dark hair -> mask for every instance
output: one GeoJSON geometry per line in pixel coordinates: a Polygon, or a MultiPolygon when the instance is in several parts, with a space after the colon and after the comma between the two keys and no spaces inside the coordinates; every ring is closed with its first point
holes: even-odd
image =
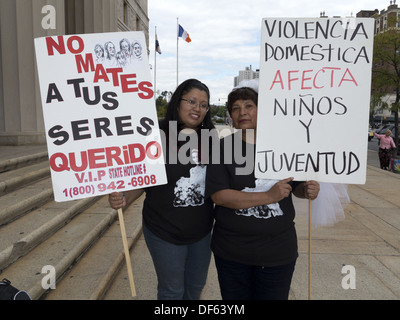
{"type": "MultiPolygon", "coordinates": [[[[184,125],[179,117],[179,113],[178,110],[180,105],[181,97],[188,92],[194,88],[198,89],[207,93],[208,101],[208,105],[210,101],[210,95],[208,87],[197,79],[188,79],[180,84],[177,88],[173,94],[169,103],[168,104],[165,118],[160,121],[160,129],[163,129],[166,133],[168,130],[170,121],[177,121],[178,126],[178,130],[181,130],[184,125]]],[[[201,128],[206,129],[211,129],[215,128],[212,122],[209,110],[205,116],[201,128]]]]}
{"type": "Polygon", "coordinates": [[[231,115],[232,111],[232,107],[235,101],[240,100],[251,100],[255,103],[256,107],[258,103],[258,93],[256,92],[252,89],[248,87],[241,87],[243,88],[236,89],[231,92],[228,96],[227,106],[229,114],[231,115]]]}

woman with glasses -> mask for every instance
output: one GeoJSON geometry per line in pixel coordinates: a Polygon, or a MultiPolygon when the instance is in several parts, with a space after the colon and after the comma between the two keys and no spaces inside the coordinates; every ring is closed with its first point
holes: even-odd
{"type": "Polygon", "coordinates": [[[169,184],[129,191],[124,193],[113,193],[109,195],[109,201],[112,208],[117,209],[124,207],[141,196],[145,191],[146,195],[143,206],[143,232],[147,246],[152,257],[158,280],[158,299],[178,300],[183,299],[198,300],[206,281],[211,256],[210,243],[213,220],[212,212],[213,206],[211,199],[204,198],[205,190],[206,165],[202,164],[202,159],[208,159],[208,150],[201,150],[200,129],[214,129],[209,112],[210,93],[208,87],[196,79],[189,79],[180,84],[172,96],[167,108],[166,116],[160,123],[160,128],[165,134],[165,166],[169,184]],[[198,143],[190,143],[188,148],[185,144],[189,138],[190,142],[197,141],[198,143]]]}

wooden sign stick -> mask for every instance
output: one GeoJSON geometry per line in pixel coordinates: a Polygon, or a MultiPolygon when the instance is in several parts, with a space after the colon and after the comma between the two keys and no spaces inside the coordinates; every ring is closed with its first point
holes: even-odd
{"type": "Polygon", "coordinates": [[[309,235],[308,256],[308,265],[309,269],[308,280],[308,300],[311,300],[311,240],[312,236],[311,234],[312,222],[311,224],[312,216],[312,208],[311,199],[309,199],[309,210],[308,223],[309,221],[308,227],[309,235]]]}
{"type": "Polygon", "coordinates": [[[130,257],[128,244],[127,242],[127,238],[124,221],[122,210],[123,209],[118,209],[118,215],[120,223],[121,233],[124,250],[128,274],[130,285],[132,297],[136,297],[136,292],[134,282],[132,269],[130,257]]]}

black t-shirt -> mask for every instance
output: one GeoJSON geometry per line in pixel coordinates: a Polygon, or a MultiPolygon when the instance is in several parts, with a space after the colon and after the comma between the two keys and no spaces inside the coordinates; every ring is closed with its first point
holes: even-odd
{"type": "MultiPolygon", "coordinates": [[[[297,257],[297,238],[294,224],[295,210],[290,196],[277,203],[245,209],[232,209],[221,206],[215,206],[214,214],[216,222],[214,227],[211,247],[215,255],[226,260],[250,265],[267,266],[274,266],[287,264],[294,261],[297,257]]],[[[237,155],[245,155],[246,147],[250,146],[243,141],[241,145],[243,153],[235,153],[234,148],[234,143],[224,146],[226,138],[221,140],[221,156],[226,152],[232,155],[232,162],[221,160],[221,164],[208,165],[206,183],[206,195],[211,195],[219,190],[232,189],[249,192],[268,191],[278,180],[269,180],[255,179],[254,170],[248,175],[237,175],[236,168],[245,167],[246,163],[238,164],[238,159],[242,162],[237,155]]],[[[253,157],[246,158],[254,165],[253,157]]],[[[293,190],[298,183],[293,182],[292,186],[293,190]]],[[[252,145],[252,156],[256,150],[252,145]]]]}
{"type": "MultiPolygon", "coordinates": [[[[168,184],[147,188],[145,189],[146,195],[143,206],[143,218],[144,222],[151,232],[160,238],[171,243],[179,245],[190,244],[200,240],[204,237],[211,231],[213,222],[213,204],[210,198],[205,199],[205,179],[207,167],[198,163],[197,149],[191,149],[187,151],[192,157],[194,163],[182,164],[165,164],[168,184]]],[[[165,161],[170,160],[169,152],[176,152],[176,148],[171,148],[167,147],[165,151],[165,161]]],[[[172,157],[171,159],[178,159],[178,157],[172,157]]]]}

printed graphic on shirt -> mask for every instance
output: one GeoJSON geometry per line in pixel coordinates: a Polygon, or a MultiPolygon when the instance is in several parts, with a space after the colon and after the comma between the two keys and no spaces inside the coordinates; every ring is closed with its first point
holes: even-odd
{"type": "MultiPolygon", "coordinates": [[[[267,219],[272,217],[281,216],[284,214],[280,207],[278,202],[273,204],[265,205],[253,207],[246,209],[236,209],[235,213],[238,215],[249,216],[253,216],[257,218],[267,219]]],[[[263,192],[267,191],[274,185],[278,182],[278,180],[274,180],[256,179],[255,184],[255,188],[251,188],[247,187],[241,191],[248,192],[263,192]]]]}
{"type": "Polygon", "coordinates": [[[173,206],[178,207],[199,206],[204,204],[205,184],[206,170],[206,166],[201,165],[198,159],[198,150],[192,150],[192,157],[193,161],[198,165],[190,169],[190,177],[181,177],[177,182],[174,191],[175,197],[173,201],[173,206]]]}

